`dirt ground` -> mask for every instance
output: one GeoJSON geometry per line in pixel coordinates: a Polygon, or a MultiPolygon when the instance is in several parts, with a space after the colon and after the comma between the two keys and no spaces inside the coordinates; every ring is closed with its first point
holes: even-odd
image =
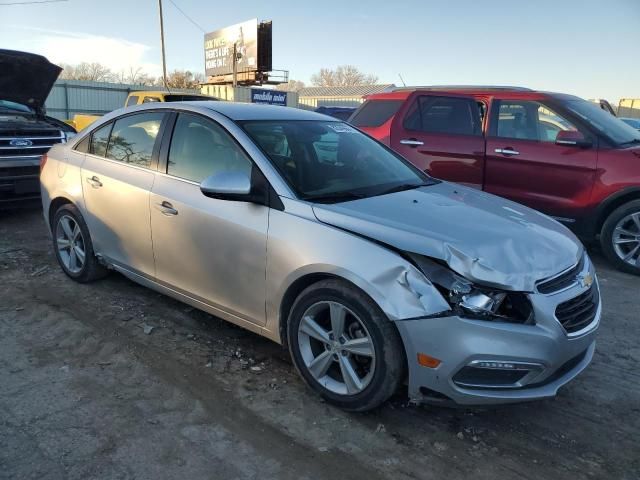
{"type": "Polygon", "coordinates": [[[0,478],[5,479],[369,479],[569,479],[598,478],[631,480],[640,478],[640,279],[611,270],[596,251],[591,252],[598,267],[604,302],[604,314],[594,363],[553,400],[488,409],[455,409],[407,406],[402,393],[376,412],[350,415],[325,404],[304,386],[281,346],[137,285],[116,274],[94,284],[78,285],[67,278],[57,266],[40,211],[35,209],[0,213],[0,478]]]}

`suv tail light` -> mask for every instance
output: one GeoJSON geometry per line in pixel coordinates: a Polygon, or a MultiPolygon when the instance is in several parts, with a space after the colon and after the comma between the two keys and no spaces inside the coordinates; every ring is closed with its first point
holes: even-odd
{"type": "Polygon", "coordinates": [[[40,173],[41,173],[47,161],[47,155],[46,153],[41,156],[40,167],[40,173]]]}

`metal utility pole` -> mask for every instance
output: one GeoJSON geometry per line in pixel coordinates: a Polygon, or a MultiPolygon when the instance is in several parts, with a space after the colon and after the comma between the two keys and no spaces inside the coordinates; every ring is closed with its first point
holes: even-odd
{"type": "Polygon", "coordinates": [[[158,0],[159,8],[160,29],[161,47],[161,51],[163,74],[163,82],[164,86],[168,91],[167,80],[166,62],[165,55],[164,29],[163,22],[163,17],[162,0],[158,0]]]}

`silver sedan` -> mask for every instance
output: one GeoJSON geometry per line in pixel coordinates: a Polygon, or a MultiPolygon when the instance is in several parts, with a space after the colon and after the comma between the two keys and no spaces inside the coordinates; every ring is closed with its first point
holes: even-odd
{"type": "Polygon", "coordinates": [[[41,185],[44,214],[62,270],[77,282],[91,282],[114,270],[138,282],[287,346],[303,379],[328,401],[347,410],[362,411],[381,405],[406,381],[411,400],[463,404],[507,403],[549,397],[583,370],[593,357],[601,307],[595,271],[580,242],[558,222],[518,204],[427,176],[389,149],[350,126],[329,117],[297,109],[216,102],[149,104],[110,113],[65,145],[54,146],[42,162],[41,185]]]}

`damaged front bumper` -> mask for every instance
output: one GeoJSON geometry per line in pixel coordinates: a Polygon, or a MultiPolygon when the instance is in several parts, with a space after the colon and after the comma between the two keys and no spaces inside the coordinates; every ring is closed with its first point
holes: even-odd
{"type": "Polygon", "coordinates": [[[593,357],[595,349],[595,333],[599,324],[602,310],[597,281],[591,287],[576,286],[552,295],[529,294],[535,313],[536,325],[527,325],[469,319],[453,315],[439,317],[397,321],[396,325],[403,339],[408,361],[409,398],[417,403],[426,402],[452,403],[462,405],[485,405],[529,401],[555,396],[559,388],[574,378],[587,367],[593,357]],[[597,304],[593,318],[585,328],[575,333],[567,333],[556,314],[559,307],[585,294],[592,287],[597,304]],[[435,360],[432,366],[424,366],[419,363],[419,354],[435,360]]]}

